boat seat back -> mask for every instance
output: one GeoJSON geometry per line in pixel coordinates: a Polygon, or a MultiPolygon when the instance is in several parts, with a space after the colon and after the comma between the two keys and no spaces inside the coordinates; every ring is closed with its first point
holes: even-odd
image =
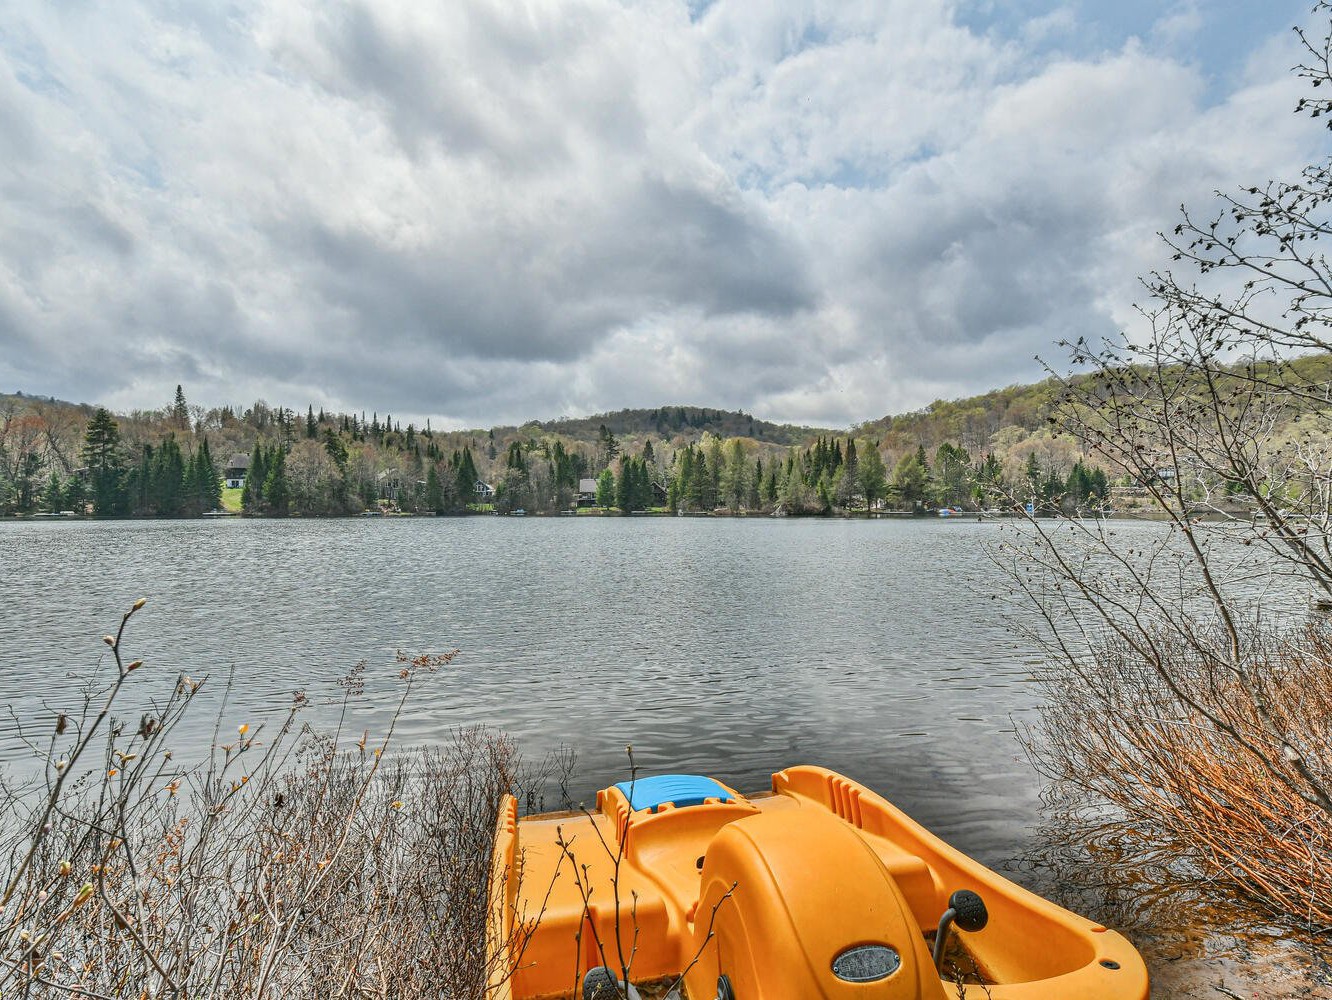
{"type": "Polygon", "coordinates": [[[870,847],[842,821],[824,811],[801,809],[739,819],[721,828],[705,853],[699,904],[693,914],[692,938],[701,958],[685,979],[690,996],[713,996],[719,975],[727,975],[736,997],[784,1000],[873,996],[885,1000],[943,1000],[945,995],[916,922],[893,877],[870,847]],[[845,970],[867,946],[896,957],[896,965],[871,983],[838,977],[833,967],[845,970]]]}

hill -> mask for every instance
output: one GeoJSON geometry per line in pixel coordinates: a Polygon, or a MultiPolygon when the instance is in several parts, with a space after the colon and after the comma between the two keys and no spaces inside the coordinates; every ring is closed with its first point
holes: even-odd
{"type": "MultiPolygon", "coordinates": [[[[806,444],[817,437],[839,433],[830,429],[769,422],[738,410],[727,411],[702,407],[673,405],[655,408],[626,409],[584,417],[531,422],[523,427],[561,435],[580,442],[595,443],[600,439],[602,427],[618,438],[643,438],[653,435],[667,440],[679,435],[694,441],[706,432],[720,438],[745,437],[762,444],[789,446],[806,444]]],[[[514,428],[495,428],[497,432],[514,428]]]]}

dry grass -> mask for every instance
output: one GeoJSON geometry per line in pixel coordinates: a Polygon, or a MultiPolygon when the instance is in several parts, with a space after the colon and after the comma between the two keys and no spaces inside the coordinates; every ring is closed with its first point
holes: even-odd
{"type": "MultiPolygon", "coordinates": [[[[140,667],[122,660],[121,646],[131,611],[107,643],[116,660],[117,680],[81,711],[49,720],[49,739],[37,750],[46,769],[41,783],[5,800],[2,831],[8,860],[0,909],[0,995],[145,998],[390,997],[483,997],[488,975],[484,946],[488,879],[494,826],[501,797],[525,785],[515,748],[506,738],[486,730],[461,731],[445,749],[390,754],[392,730],[347,749],[339,730],[321,735],[300,725],[300,696],[283,724],[270,733],[235,727],[204,764],[187,768],[176,763],[164,742],[201,686],[182,676],[170,701],[135,727],[116,721],[115,700],[140,667]]],[[[453,654],[400,659],[401,714],[417,680],[449,663],[453,654]]],[[[347,685],[348,704],[359,685],[347,685]]]]}
{"type": "Polygon", "coordinates": [[[1132,861],[1136,875],[1190,892],[1226,899],[1238,894],[1268,916],[1306,928],[1332,928],[1332,899],[1325,891],[1332,873],[1332,817],[1319,801],[1332,779],[1332,629],[1317,623],[1281,634],[1249,632],[1239,665],[1222,663],[1203,653],[1217,644],[1195,630],[1185,635],[1178,620],[1155,634],[1151,643],[1106,641],[1076,664],[1065,661],[1044,676],[1050,698],[1039,729],[1027,734],[1029,750],[1043,772],[1054,781],[1067,815],[1080,813],[1086,822],[1068,828],[1069,837],[1087,837],[1092,829],[1097,843],[1116,843],[1116,854],[1132,861]]]}

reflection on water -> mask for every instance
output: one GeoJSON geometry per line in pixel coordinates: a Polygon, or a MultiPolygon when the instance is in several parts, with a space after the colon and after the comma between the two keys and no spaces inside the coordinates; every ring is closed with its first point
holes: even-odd
{"type": "MultiPolygon", "coordinates": [[[[1028,681],[1032,652],[1004,625],[1006,581],[983,553],[999,529],[993,522],[471,518],[262,522],[0,523],[0,698],[29,725],[48,706],[65,708],[102,649],[99,638],[137,596],[152,599],[134,623],[128,649],[146,662],[143,696],[165,693],[176,671],[211,676],[209,703],[178,736],[184,750],[205,748],[224,692],[227,728],[277,712],[302,688],[328,719],[338,677],[359,660],[367,660],[367,694],[355,709],[354,729],[383,730],[396,689],[394,651],[463,650],[452,667],[434,677],[398,731],[408,743],[436,742],[453,726],[478,723],[504,727],[532,758],[566,743],[578,751],[578,796],[623,776],[629,742],[644,771],[706,771],[744,790],[764,788],[772,771],[793,763],[822,763],[865,782],[961,847],[993,865],[1021,853],[1028,825],[1037,821],[1037,783],[1011,731],[1032,716],[1040,694],[1028,681]]],[[[22,757],[19,729],[11,722],[0,731],[0,760],[22,757]]],[[[1159,525],[1125,527],[1157,534],[1159,525]]]]}

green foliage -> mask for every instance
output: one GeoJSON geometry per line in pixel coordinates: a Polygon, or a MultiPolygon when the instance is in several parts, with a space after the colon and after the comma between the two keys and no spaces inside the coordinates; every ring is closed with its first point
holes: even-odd
{"type": "Polygon", "coordinates": [[[864,450],[863,455],[859,460],[857,477],[861,494],[864,496],[868,508],[872,510],[877,502],[886,496],[887,480],[886,469],[881,455],[877,447],[870,447],[864,450]]]}
{"type": "Polygon", "coordinates": [[[597,479],[596,498],[596,505],[606,510],[615,505],[616,484],[613,472],[608,468],[602,471],[597,479]]]}
{"type": "Polygon", "coordinates": [[[906,508],[913,509],[923,504],[927,495],[929,476],[928,469],[917,452],[906,455],[895,466],[892,477],[892,487],[901,505],[906,508]]]}
{"type": "Polygon", "coordinates": [[[960,506],[970,499],[972,478],[971,459],[966,449],[945,442],[937,449],[934,464],[933,489],[935,502],[940,506],[960,506]]]}
{"type": "Polygon", "coordinates": [[[445,513],[444,498],[440,479],[435,465],[431,464],[428,469],[425,489],[424,504],[427,510],[440,514],[445,513]]]}
{"type": "Polygon", "coordinates": [[[270,456],[270,462],[264,482],[263,493],[268,512],[274,516],[283,517],[289,513],[289,486],[286,475],[286,454],[280,446],[275,446],[270,456]]]}

